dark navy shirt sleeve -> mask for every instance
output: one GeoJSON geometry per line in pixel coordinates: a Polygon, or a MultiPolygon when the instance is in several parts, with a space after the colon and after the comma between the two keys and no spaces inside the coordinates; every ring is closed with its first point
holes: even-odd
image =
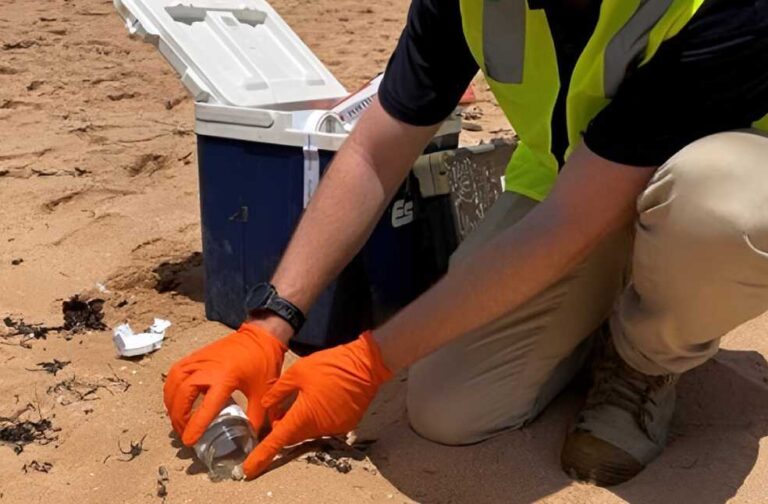
{"type": "Polygon", "coordinates": [[[595,117],[587,129],[583,140],[593,152],[611,161],[638,166],[659,166],[690,142],[714,133],[748,127],[768,112],[768,0],[707,0],[683,30],[673,38],[664,43],[648,64],[640,67],[625,79],[611,103],[595,117]]]}
{"type": "Polygon", "coordinates": [[[396,119],[412,125],[423,126],[436,124],[444,120],[457,105],[463,93],[479,69],[464,39],[458,0],[413,0],[409,11],[406,25],[390,60],[378,93],[380,102],[385,110],[396,119]]]}

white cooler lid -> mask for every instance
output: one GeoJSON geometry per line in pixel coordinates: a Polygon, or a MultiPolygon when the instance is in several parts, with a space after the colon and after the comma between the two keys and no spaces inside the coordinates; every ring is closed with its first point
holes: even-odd
{"type": "Polygon", "coordinates": [[[128,30],[155,45],[181,76],[181,81],[199,102],[212,102],[241,107],[265,107],[290,103],[339,98],[347,94],[345,89],[266,1],[261,0],[114,0],[115,7],[125,20],[128,30]]]}

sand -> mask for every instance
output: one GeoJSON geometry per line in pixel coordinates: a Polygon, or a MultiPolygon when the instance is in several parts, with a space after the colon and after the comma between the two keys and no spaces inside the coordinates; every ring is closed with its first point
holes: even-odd
{"type": "MultiPolygon", "coordinates": [[[[559,469],[558,458],[563,436],[584,394],[578,389],[568,390],[531,426],[472,447],[446,447],[427,442],[409,430],[404,414],[404,377],[387,384],[361,426],[361,436],[374,440],[366,461],[355,463],[348,474],[294,459],[252,482],[212,484],[172,437],[161,400],[162,375],[171,363],[191,350],[228,332],[226,328],[204,318],[193,106],[172,70],[152,47],[128,38],[110,2],[102,0],[0,0],[0,316],[22,316],[29,322],[61,324],[61,300],[80,292],[105,298],[106,323],[112,327],[126,320],[143,329],[158,315],[174,322],[163,349],[142,360],[118,360],[108,331],[90,331],[68,340],[60,333],[32,342],[27,350],[6,339],[0,347],[0,416],[7,416],[31,402],[37,411],[24,414],[31,419],[51,418],[57,439],[47,444],[29,443],[18,456],[9,446],[0,446],[0,503],[61,502],[163,502],[156,494],[156,477],[159,465],[169,470],[167,503],[201,502],[428,502],[432,503],[545,502],[553,503],[764,502],[768,477],[768,366],[768,320],[765,316],[729,335],[718,357],[683,378],[671,443],[665,454],[634,481],[610,490],[572,482],[559,469]],[[71,378],[101,386],[83,401],[54,385],[71,378]],[[28,370],[53,359],[72,362],[56,375],[28,370]],[[144,451],[131,462],[122,462],[118,444],[125,448],[143,438],[144,451]],[[131,384],[127,390],[114,381],[118,378],[131,384]]],[[[274,0],[273,5],[348,88],[353,89],[383,69],[400,32],[408,4],[406,0],[379,2],[274,0]]],[[[466,132],[462,141],[468,144],[509,132],[483,81],[476,81],[482,131],[466,132]]]]}

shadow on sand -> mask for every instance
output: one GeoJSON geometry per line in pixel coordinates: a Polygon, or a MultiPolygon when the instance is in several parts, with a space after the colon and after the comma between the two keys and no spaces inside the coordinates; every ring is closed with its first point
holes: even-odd
{"type": "Polygon", "coordinates": [[[178,261],[170,262],[163,262],[153,269],[155,276],[154,288],[158,293],[171,292],[186,297],[194,301],[200,302],[204,302],[204,271],[202,254],[199,252],[195,252],[178,261]]]}
{"type": "Polygon", "coordinates": [[[462,447],[442,446],[422,439],[408,428],[404,405],[405,379],[388,384],[359,429],[363,439],[375,431],[378,442],[373,445],[370,456],[384,477],[410,498],[423,503],[530,503],[557,492],[568,502],[613,501],[617,497],[633,503],[695,502],[699,504],[721,504],[732,498],[750,473],[757,459],[760,439],[768,434],[768,364],[758,352],[721,350],[714,359],[685,375],[680,381],[678,405],[667,450],[634,480],[610,489],[599,489],[586,485],[573,483],[560,469],[559,452],[569,423],[574,417],[583,397],[582,393],[573,389],[567,390],[531,425],[521,430],[508,432],[477,445],[462,447]]]}

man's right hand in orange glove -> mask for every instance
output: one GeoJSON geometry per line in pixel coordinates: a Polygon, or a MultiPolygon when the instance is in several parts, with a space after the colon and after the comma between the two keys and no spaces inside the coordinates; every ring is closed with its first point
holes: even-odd
{"type": "Polygon", "coordinates": [[[173,428],[181,437],[183,444],[190,446],[196,443],[236,390],[241,391],[248,399],[247,415],[254,429],[258,431],[264,420],[264,409],[261,403],[264,394],[280,375],[286,346],[264,329],[253,324],[243,324],[239,330],[198,350],[175,363],[170,370],[164,385],[164,400],[173,428]],[[204,398],[199,408],[193,413],[192,408],[195,401],[202,392],[204,398]]]}
{"type": "Polygon", "coordinates": [[[252,479],[264,471],[283,447],[328,435],[343,434],[355,428],[373,399],[380,385],[392,377],[392,373],[383,362],[379,347],[370,332],[366,332],[355,341],[313,354],[297,361],[263,397],[262,405],[272,411],[280,407],[285,400],[298,393],[295,401],[281,418],[273,420],[271,433],[262,440],[251,453],[243,464],[245,475],[252,479]]]}

